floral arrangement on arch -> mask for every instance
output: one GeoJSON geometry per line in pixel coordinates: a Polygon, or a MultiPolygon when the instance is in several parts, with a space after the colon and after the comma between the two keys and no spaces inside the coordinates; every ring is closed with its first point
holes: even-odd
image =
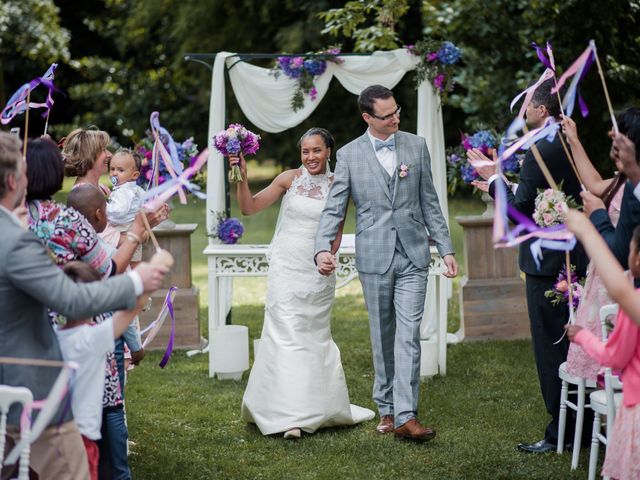
{"type": "Polygon", "coordinates": [[[211,214],[216,216],[217,222],[207,236],[220,239],[221,242],[225,244],[236,244],[242,236],[244,232],[244,226],[236,217],[227,217],[224,213],[220,212],[211,211],[211,214]]]}
{"type": "Polygon", "coordinates": [[[426,80],[432,84],[440,95],[443,102],[445,102],[449,93],[453,91],[455,83],[454,79],[455,67],[462,57],[462,50],[449,41],[437,41],[428,37],[419,41],[414,45],[408,45],[404,47],[412,54],[419,57],[420,60],[415,69],[415,79],[416,87],[426,80]]]}
{"type": "Polygon", "coordinates": [[[535,207],[533,215],[533,219],[538,226],[545,227],[550,227],[562,224],[564,222],[569,208],[579,208],[578,204],[571,196],[567,196],[563,191],[548,188],[544,190],[539,189],[535,201],[535,207]]]}
{"type": "MultiPolygon", "coordinates": [[[[476,148],[480,150],[486,157],[492,158],[493,150],[497,148],[498,144],[497,135],[492,130],[480,130],[471,135],[463,134],[460,145],[448,149],[446,158],[447,166],[447,171],[448,193],[453,195],[460,190],[465,190],[478,192],[480,191],[471,186],[471,182],[480,178],[474,167],[468,162],[466,152],[471,149],[476,148]]],[[[518,176],[523,157],[523,154],[514,154],[502,163],[503,172],[509,181],[516,181],[518,176]]]]}
{"type": "Polygon", "coordinates": [[[575,266],[570,264],[570,278],[567,277],[566,266],[563,267],[558,276],[553,288],[545,292],[544,294],[546,298],[550,298],[553,306],[564,303],[568,303],[570,288],[572,294],[573,308],[577,309],[583,294],[585,279],[584,277],[578,277],[575,266]]]}
{"type": "Polygon", "coordinates": [[[309,97],[311,101],[315,101],[317,97],[317,91],[314,84],[315,79],[326,71],[327,62],[332,62],[338,64],[343,63],[342,59],[337,56],[341,53],[341,48],[337,47],[330,47],[329,49],[316,53],[310,53],[299,56],[284,55],[277,58],[272,73],[276,79],[282,74],[297,81],[297,88],[293,95],[291,102],[291,106],[294,112],[303,108],[305,95],[309,97]]]}
{"type": "MultiPolygon", "coordinates": [[[[154,141],[149,131],[146,135],[133,149],[142,156],[142,165],[137,183],[141,187],[146,188],[150,185],[153,168],[152,161],[154,141]]],[[[194,141],[194,137],[190,137],[180,143],[176,143],[178,158],[184,168],[187,168],[193,165],[197,159],[199,153],[198,146],[194,141]]],[[[159,162],[158,183],[159,185],[172,178],[166,168],[163,162],[157,154],[159,162]]],[[[206,169],[201,169],[190,181],[199,186],[202,190],[206,189],[206,169]]],[[[161,134],[161,139],[166,147],[168,147],[168,141],[161,134]]]]}

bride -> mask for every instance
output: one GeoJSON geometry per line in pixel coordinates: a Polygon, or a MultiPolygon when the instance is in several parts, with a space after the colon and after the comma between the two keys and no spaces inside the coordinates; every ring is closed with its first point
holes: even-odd
{"type": "MultiPolygon", "coordinates": [[[[319,274],[313,260],[315,233],[333,176],[327,165],[334,145],[333,136],[324,128],[311,128],[301,138],[299,144],[302,164],[298,169],[286,171],[277,176],[269,186],[254,196],[249,189],[244,158],[231,158],[232,163],[239,161],[243,179],[238,185],[237,194],[241,212],[247,216],[260,211],[275,203],[284,193],[279,220],[272,242],[263,328],[258,351],[250,375],[242,404],[242,419],[257,425],[263,435],[283,433],[285,438],[299,438],[302,431],[313,434],[318,428],[359,423],[374,418],[374,411],[350,404],[347,387],[338,349],[331,336],[330,320],[335,291],[335,275],[326,277],[319,274]]],[[[341,232],[333,245],[333,254],[337,251],[341,237],[341,232]]]]}

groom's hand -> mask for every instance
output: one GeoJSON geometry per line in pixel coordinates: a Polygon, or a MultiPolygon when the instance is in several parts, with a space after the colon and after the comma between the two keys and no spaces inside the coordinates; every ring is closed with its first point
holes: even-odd
{"type": "Polygon", "coordinates": [[[453,255],[449,254],[444,256],[443,260],[448,269],[447,272],[444,272],[443,275],[448,278],[453,278],[457,276],[458,270],[458,266],[456,261],[453,255]]]}
{"type": "Polygon", "coordinates": [[[326,251],[321,251],[316,256],[316,262],[319,273],[325,276],[330,275],[335,270],[336,266],[336,261],[334,256],[330,252],[326,251]]]}

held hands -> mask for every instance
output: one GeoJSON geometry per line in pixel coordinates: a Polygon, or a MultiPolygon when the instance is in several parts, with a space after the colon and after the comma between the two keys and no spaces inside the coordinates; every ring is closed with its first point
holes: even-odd
{"type": "Polygon", "coordinates": [[[336,260],[334,255],[327,251],[321,251],[316,256],[316,262],[319,273],[324,276],[328,276],[334,272],[337,266],[336,260]]]}
{"type": "Polygon", "coordinates": [[[473,186],[484,193],[489,193],[489,185],[487,181],[483,180],[475,180],[471,182],[472,187],[473,186]]]}
{"type": "Polygon", "coordinates": [[[567,333],[567,336],[570,341],[573,342],[575,341],[575,338],[578,333],[583,327],[576,325],[566,324],[564,327],[567,333]]]}
{"type": "Polygon", "coordinates": [[[580,195],[583,201],[583,209],[586,214],[590,216],[594,211],[605,208],[604,201],[603,203],[602,199],[596,196],[592,193],[585,190],[580,193],[580,195]]]}
{"type": "Polygon", "coordinates": [[[495,149],[491,149],[493,160],[490,159],[477,148],[474,148],[467,151],[467,157],[469,161],[481,177],[485,180],[487,180],[496,173],[497,167],[496,168],[498,157],[495,149]],[[480,166],[474,165],[474,162],[488,162],[490,163],[480,166]]]}
{"type": "Polygon", "coordinates": [[[456,261],[453,255],[449,254],[443,257],[443,261],[447,267],[447,272],[444,272],[443,275],[448,278],[453,278],[457,276],[458,272],[458,266],[456,261]]]}

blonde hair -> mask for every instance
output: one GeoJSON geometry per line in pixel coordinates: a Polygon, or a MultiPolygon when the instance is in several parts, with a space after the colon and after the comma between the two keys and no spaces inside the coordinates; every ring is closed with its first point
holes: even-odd
{"type": "Polygon", "coordinates": [[[111,140],[109,134],[94,127],[90,127],[86,129],[79,128],[73,131],[64,139],[62,151],[65,165],[65,175],[83,177],[94,165],[98,157],[109,145],[111,140]]]}

